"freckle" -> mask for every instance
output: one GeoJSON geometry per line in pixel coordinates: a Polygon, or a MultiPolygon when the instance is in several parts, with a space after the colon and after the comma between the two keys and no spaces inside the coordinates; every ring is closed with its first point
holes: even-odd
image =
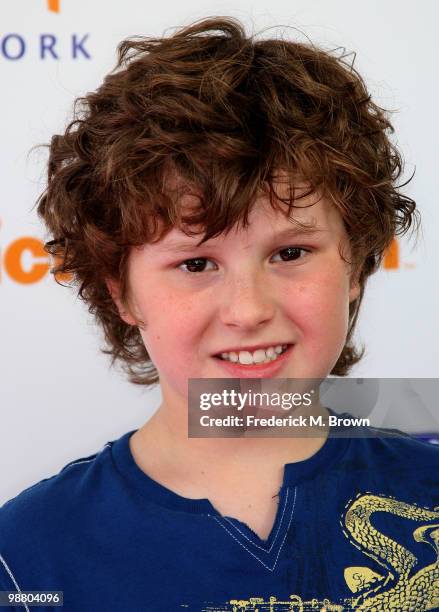
{"type": "Polygon", "coordinates": [[[248,508],[251,508],[253,506],[250,504],[249,503],[248,508]]]}

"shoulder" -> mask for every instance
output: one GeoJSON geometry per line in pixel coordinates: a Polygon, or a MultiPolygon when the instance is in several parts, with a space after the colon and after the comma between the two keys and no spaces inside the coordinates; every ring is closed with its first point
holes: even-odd
{"type": "Polygon", "coordinates": [[[377,452],[381,452],[388,458],[390,456],[395,458],[399,456],[406,459],[410,458],[412,460],[423,463],[431,461],[435,462],[439,461],[439,445],[422,439],[418,439],[397,429],[389,429],[368,427],[365,431],[366,435],[364,439],[368,440],[371,447],[377,452]]]}
{"type": "Polygon", "coordinates": [[[36,537],[37,532],[43,538],[53,538],[58,530],[65,530],[67,525],[77,519],[79,510],[83,515],[89,507],[95,506],[99,499],[103,497],[109,492],[105,490],[111,482],[111,447],[114,442],[107,442],[103,447],[93,454],[78,458],[68,463],[57,473],[34,484],[3,504],[0,508],[0,554],[7,546],[7,542],[17,543],[21,540],[36,537]]]}
{"type": "Polygon", "coordinates": [[[363,434],[351,439],[350,450],[345,457],[345,461],[352,470],[367,471],[376,470],[383,474],[388,473],[400,477],[415,478],[419,477],[421,481],[435,482],[439,485],[439,445],[417,439],[397,430],[365,428],[363,434]]]}
{"type": "Polygon", "coordinates": [[[128,432],[118,439],[106,443],[95,453],[70,461],[57,473],[30,486],[0,507],[0,587],[11,589],[16,588],[14,576],[20,584],[27,584],[30,590],[38,590],[37,585],[50,587],[50,580],[58,576],[58,568],[73,567],[78,551],[100,528],[106,517],[117,515],[120,508],[113,509],[126,494],[123,480],[114,462],[113,445],[132,432],[128,432]]]}
{"type": "Polygon", "coordinates": [[[437,466],[439,461],[439,440],[428,438],[418,439],[396,428],[375,427],[367,423],[368,419],[358,418],[347,412],[337,413],[328,408],[331,417],[338,422],[331,427],[331,435],[337,438],[347,438],[351,440],[349,457],[353,458],[360,454],[372,463],[374,457],[377,462],[385,462],[390,466],[395,462],[415,466],[429,464],[437,466]]]}

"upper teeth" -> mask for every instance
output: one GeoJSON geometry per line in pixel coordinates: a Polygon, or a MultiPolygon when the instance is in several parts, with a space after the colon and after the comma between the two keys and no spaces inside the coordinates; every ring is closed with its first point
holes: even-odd
{"type": "Polygon", "coordinates": [[[265,349],[259,349],[253,352],[245,351],[220,353],[223,359],[248,365],[252,364],[268,362],[276,359],[278,355],[282,353],[286,350],[288,345],[278,345],[274,346],[271,346],[265,349]]]}

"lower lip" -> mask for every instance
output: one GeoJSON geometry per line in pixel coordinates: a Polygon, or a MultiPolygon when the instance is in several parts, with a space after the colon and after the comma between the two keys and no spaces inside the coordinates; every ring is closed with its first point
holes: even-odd
{"type": "Polygon", "coordinates": [[[278,356],[277,359],[267,363],[246,365],[225,360],[215,357],[214,358],[219,365],[223,367],[224,371],[228,373],[229,377],[250,378],[266,378],[273,377],[283,366],[289,357],[292,351],[293,345],[289,345],[285,352],[278,356]]]}

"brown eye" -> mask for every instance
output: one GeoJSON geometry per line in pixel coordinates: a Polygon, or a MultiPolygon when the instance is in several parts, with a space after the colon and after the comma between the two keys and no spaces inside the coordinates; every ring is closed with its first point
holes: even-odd
{"type": "Polygon", "coordinates": [[[183,267],[187,268],[182,271],[189,272],[203,272],[205,268],[206,262],[210,261],[205,258],[195,258],[186,260],[179,265],[179,268],[183,267]]]}
{"type": "Polygon", "coordinates": [[[283,261],[294,261],[299,259],[303,257],[303,255],[301,256],[302,251],[304,253],[308,252],[307,250],[300,247],[287,247],[278,252],[280,253],[283,261]]]}

